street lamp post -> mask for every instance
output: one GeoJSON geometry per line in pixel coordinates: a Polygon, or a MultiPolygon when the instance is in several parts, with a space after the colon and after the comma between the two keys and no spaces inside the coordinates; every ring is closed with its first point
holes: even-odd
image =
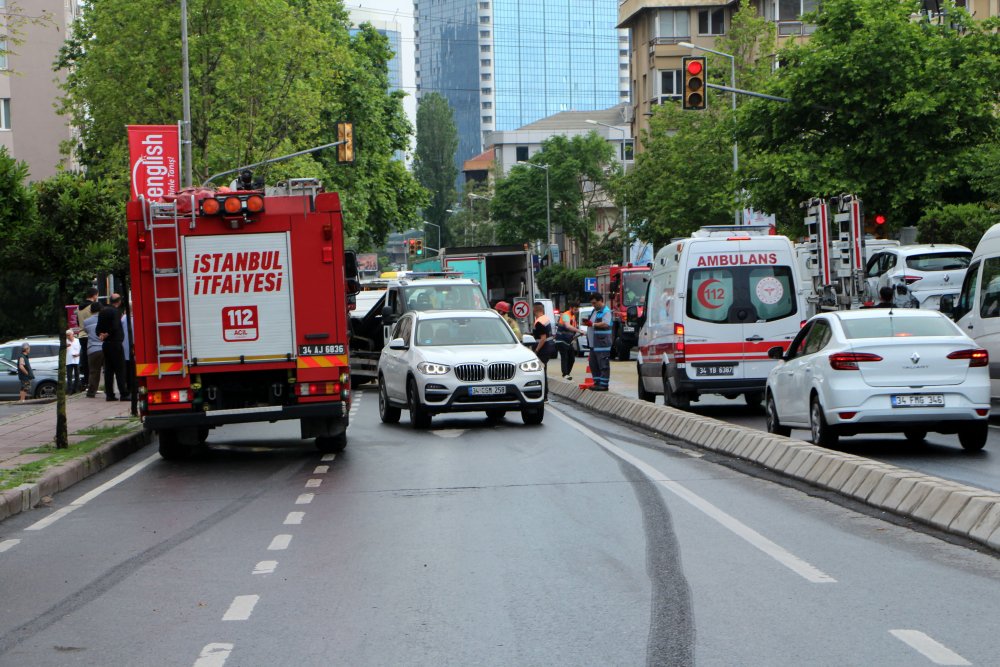
{"type": "Polygon", "coordinates": [[[441,228],[438,224],[427,221],[422,221],[425,226],[430,225],[435,227],[437,231],[437,247],[434,249],[439,257],[441,253],[441,228]]]}
{"type": "MultiPolygon", "coordinates": [[[[737,105],[736,99],[735,56],[730,54],[715,50],[707,47],[699,46],[689,42],[679,42],[678,46],[691,49],[703,51],[730,59],[731,65],[731,88],[734,89],[732,93],[732,108],[735,113],[737,105]]],[[[738,147],[737,142],[734,137],[733,150],[733,170],[735,174],[738,170],[738,147]]],[[[735,224],[740,225],[740,208],[737,203],[735,214],[735,224]]]]}
{"type": "MultiPolygon", "coordinates": [[[[624,128],[593,120],[587,119],[587,123],[618,131],[622,133],[622,140],[619,158],[622,168],[624,174],[626,170],[626,163],[624,158],[625,144],[627,138],[627,134],[624,128]]],[[[622,217],[624,244],[623,251],[623,262],[627,264],[629,261],[629,250],[631,246],[627,223],[627,205],[622,205],[622,217]]]]}
{"type": "MultiPolygon", "coordinates": [[[[488,202],[492,200],[492,197],[481,195],[474,193],[468,193],[467,196],[470,201],[470,212],[472,209],[471,200],[482,200],[488,202]]],[[[495,227],[490,223],[492,243],[496,244],[495,233],[495,227]]],[[[476,234],[474,230],[473,236],[474,244],[476,241],[476,234]]],[[[489,211],[487,211],[488,222],[492,222],[489,218],[489,211]]]]}
{"type": "Polygon", "coordinates": [[[550,165],[546,164],[544,165],[523,161],[518,161],[517,164],[545,170],[546,196],[546,220],[547,224],[546,241],[547,250],[550,251],[552,239],[551,230],[551,216],[550,195],[549,172],[550,165]]]}

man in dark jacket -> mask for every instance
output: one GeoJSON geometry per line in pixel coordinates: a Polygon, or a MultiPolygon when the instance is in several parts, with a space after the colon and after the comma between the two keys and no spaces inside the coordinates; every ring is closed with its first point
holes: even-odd
{"type": "Polygon", "coordinates": [[[97,336],[102,342],[102,350],[104,355],[105,385],[106,401],[118,400],[114,393],[114,387],[116,382],[122,402],[130,400],[125,373],[126,368],[123,345],[124,339],[124,332],[121,322],[121,315],[118,309],[121,304],[121,298],[119,294],[113,294],[109,305],[104,307],[99,313],[96,329],[97,336]]]}

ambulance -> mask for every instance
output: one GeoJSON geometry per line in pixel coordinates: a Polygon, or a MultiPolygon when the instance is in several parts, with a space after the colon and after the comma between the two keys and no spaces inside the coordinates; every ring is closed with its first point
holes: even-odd
{"type": "Polygon", "coordinates": [[[748,406],[755,407],[761,405],[767,376],[776,361],[768,358],[768,349],[777,346],[787,347],[807,318],[807,285],[801,278],[793,246],[787,237],[771,235],[769,225],[707,226],[694,233],[691,238],[676,240],[659,251],[655,257],[638,339],[638,394],[640,399],[652,402],[657,394],[663,395],[665,405],[684,409],[703,394],[719,394],[730,399],[743,395],[748,406]]]}

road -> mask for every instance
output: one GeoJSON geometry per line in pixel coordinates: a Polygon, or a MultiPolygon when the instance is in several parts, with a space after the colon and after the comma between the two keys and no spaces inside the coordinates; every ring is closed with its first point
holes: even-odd
{"type": "Polygon", "coordinates": [[[360,392],[345,453],[323,457],[300,443],[295,424],[232,426],[211,433],[212,452],[197,460],[167,463],[148,448],[54,499],[52,505],[0,523],[0,665],[471,665],[877,665],[995,664],[1000,638],[994,631],[1000,560],[714,463],[710,457],[586,413],[553,398],[542,427],[525,427],[516,416],[495,427],[476,416],[438,416],[429,432],[378,423],[375,392],[360,392]]]}
{"type": "MultiPolygon", "coordinates": [[[[917,446],[908,444],[902,434],[865,434],[841,438],[838,450],[977,487],[1000,492],[1000,425],[994,420],[986,447],[980,452],[963,451],[956,435],[928,434],[925,443],[917,446]]],[[[763,431],[766,427],[763,409],[749,409],[741,397],[733,400],[714,395],[707,395],[689,408],[694,413],[763,431]]],[[[631,361],[612,362],[611,390],[636,399],[637,387],[634,355],[631,361]]],[[[809,441],[809,431],[794,429],[790,435],[794,439],[809,441]]],[[[583,360],[578,360],[574,372],[582,380],[583,360]]],[[[657,401],[662,403],[662,397],[657,397],[657,401]]]]}

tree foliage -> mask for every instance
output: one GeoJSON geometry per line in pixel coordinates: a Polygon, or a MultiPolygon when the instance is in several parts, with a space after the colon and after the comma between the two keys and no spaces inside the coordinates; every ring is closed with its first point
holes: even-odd
{"type": "Polygon", "coordinates": [[[451,241],[447,225],[450,210],[455,205],[456,197],[455,182],[458,174],[454,162],[458,144],[458,136],[452,110],[446,98],[438,93],[431,93],[421,98],[417,111],[416,149],[413,163],[413,172],[416,179],[429,193],[430,200],[424,209],[425,219],[438,226],[451,241]]]}
{"type": "Polygon", "coordinates": [[[780,220],[797,222],[801,217],[796,204],[812,196],[851,192],[864,199],[867,211],[886,213],[892,226],[915,223],[929,206],[971,202],[979,196],[971,190],[967,165],[979,151],[997,140],[996,104],[1000,90],[1000,42],[995,20],[973,21],[963,9],[951,12],[949,26],[914,19],[920,2],[892,0],[824,0],[820,13],[806,19],[818,26],[808,41],[789,45],[778,54],[782,65],[768,82],[765,92],[791,99],[787,104],[757,99],[740,107],[738,136],[748,155],[742,166],[743,183],[755,207],[778,214],[780,220]]]}
{"type": "Polygon", "coordinates": [[[576,300],[584,300],[586,295],[584,291],[585,278],[596,275],[596,270],[592,268],[584,268],[572,269],[562,265],[551,265],[538,271],[536,275],[536,281],[541,291],[546,294],[562,293],[571,301],[576,300]]]}

